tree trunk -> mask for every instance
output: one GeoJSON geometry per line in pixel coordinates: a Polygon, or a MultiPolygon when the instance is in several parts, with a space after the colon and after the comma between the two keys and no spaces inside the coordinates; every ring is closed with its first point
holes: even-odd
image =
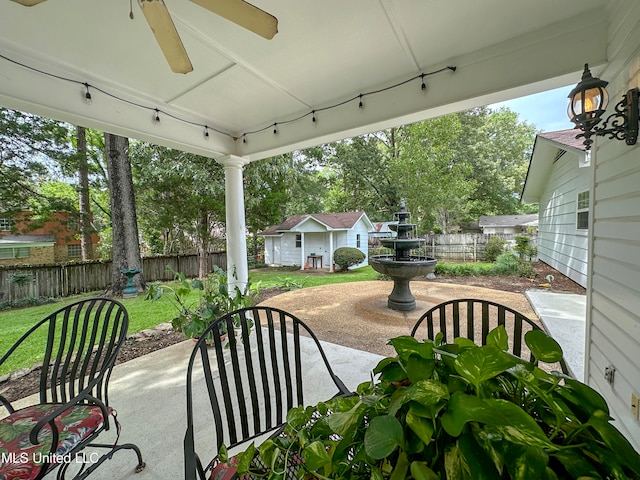
{"type": "Polygon", "coordinates": [[[76,128],[77,146],[78,160],[79,194],[80,224],[81,244],[81,250],[82,260],[90,260],[94,257],[92,238],[92,230],[90,204],[87,155],[86,128],[78,126],[76,128]]]}
{"type": "Polygon", "coordinates": [[[198,219],[197,230],[198,256],[198,275],[200,279],[205,279],[211,270],[208,260],[209,234],[209,216],[207,211],[204,208],[201,212],[200,218],[198,219]]]}
{"type": "MultiPolygon", "coordinates": [[[[122,296],[127,280],[121,271],[127,269],[136,269],[141,270],[141,258],[140,253],[131,166],[128,155],[128,138],[106,133],[104,133],[110,195],[112,232],[112,256],[113,260],[112,281],[106,293],[111,296],[122,296]]],[[[142,274],[140,273],[133,277],[136,288],[139,292],[144,291],[146,286],[142,274]]]]}

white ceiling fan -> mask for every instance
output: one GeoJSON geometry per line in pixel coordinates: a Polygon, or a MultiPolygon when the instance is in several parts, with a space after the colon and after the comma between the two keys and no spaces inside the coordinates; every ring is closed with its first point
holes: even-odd
{"type": "MultiPolygon", "coordinates": [[[[172,71],[179,73],[188,73],[192,71],[193,67],[166,6],[163,0],[137,0],[140,7],[172,71]]],[[[243,0],[189,0],[194,3],[223,17],[236,24],[261,36],[266,39],[271,39],[277,32],[277,18],[243,0]]],[[[34,6],[46,0],[12,0],[24,6],[34,6]]]]}

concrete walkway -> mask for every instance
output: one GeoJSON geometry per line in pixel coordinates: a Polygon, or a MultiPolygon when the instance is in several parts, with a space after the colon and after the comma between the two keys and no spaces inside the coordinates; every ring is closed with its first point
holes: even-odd
{"type": "MultiPolygon", "coordinates": [[[[174,480],[184,478],[183,455],[183,439],[186,428],[186,374],[189,357],[195,345],[189,340],[115,366],[110,383],[110,402],[117,411],[122,427],[120,443],[131,442],[139,446],[147,466],[142,472],[135,474],[136,458],[133,452],[125,450],[116,453],[113,458],[99,467],[89,478],[93,480],[174,480]]],[[[322,342],[323,348],[335,372],[352,391],[361,383],[370,379],[370,372],[383,357],[373,354],[333,344],[322,342]]],[[[305,403],[314,404],[335,395],[335,385],[316,381],[309,396],[305,393],[305,403]]],[[[304,366],[312,371],[322,363],[309,339],[303,337],[302,357],[304,366]]],[[[98,441],[111,444],[115,438],[115,428],[101,436],[98,441]]],[[[55,478],[56,470],[44,478],[55,478]]],[[[87,457],[90,458],[90,449],[86,449],[87,457]]],[[[204,403],[198,399],[194,399],[194,403],[204,403]]],[[[34,401],[26,398],[28,404],[34,401]]]]}
{"type": "Polygon", "coordinates": [[[575,294],[566,294],[549,292],[538,290],[530,290],[525,293],[535,312],[552,337],[559,343],[562,348],[568,365],[577,380],[583,381],[584,375],[586,308],[586,296],[575,294]]]}

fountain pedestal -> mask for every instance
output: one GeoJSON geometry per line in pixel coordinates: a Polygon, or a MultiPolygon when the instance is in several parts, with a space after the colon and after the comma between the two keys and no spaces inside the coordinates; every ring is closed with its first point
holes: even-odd
{"type": "Polygon", "coordinates": [[[402,203],[399,212],[395,213],[399,223],[390,225],[391,229],[397,232],[397,238],[382,240],[382,244],[386,247],[394,249],[394,254],[371,256],[369,262],[374,270],[393,279],[394,286],[387,303],[388,308],[399,311],[411,311],[416,309],[416,301],[410,289],[410,280],[416,277],[426,275],[434,271],[437,260],[430,257],[410,255],[410,251],[422,245],[426,241],[419,239],[411,238],[408,234],[415,232],[415,225],[406,223],[406,219],[410,214],[402,203]]]}

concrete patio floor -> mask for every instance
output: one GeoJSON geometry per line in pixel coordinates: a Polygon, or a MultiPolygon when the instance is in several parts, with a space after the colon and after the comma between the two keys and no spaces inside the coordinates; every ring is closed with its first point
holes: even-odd
{"type": "MultiPolygon", "coordinates": [[[[171,480],[184,478],[183,461],[183,438],[186,426],[186,374],[189,357],[195,345],[189,340],[115,366],[110,383],[110,402],[117,411],[122,428],[120,443],[133,442],[140,448],[147,466],[142,472],[135,474],[136,458],[132,451],[122,450],[96,470],[89,478],[93,480],[149,479],[160,480],[171,480]]],[[[323,347],[335,372],[344,382],[348,388],[353,390],[361,383],[370,379],[370,373],[382,356],[323,342],[323,347]]],[[[334,385],[319,383],[314,385],[312,395],[306,395],[306,402],[311,405],[336,394],[334,385]]],[[[316,368],[320,359],[310,347],[311,341],[303,337],[303,364],[310,369],[316,368]]],[[[114,442],[114,429],[99,437],[102,443],[114,442]]],[[[55,478],[55,471],[44,478],[55,478]]]]}
{"type": "MultiPolygon", "coordinates": [[[[418,316],[433,304],[453,298],[484,298],[509,305],[535,319],[535,312],[566,352],[569,365],[579,378],[582,372],[584,338],[576,334],[576,326],[581,317],[584,332],[583,297],[579,295],[552,294],[537,291],[523,295],[475,287],[468,287],[430,282],[414,282],[411,288],[419,303],[416,311],[407,313],[391,312],[384,307],[391,283],[378,281],[307,288],[272,297],[265,304],[290,311],[307,323],[320,339],[334,371],[350,389],[369,379],[371,370],[383,356],[390,354],[387,340],[398,335],[407,335],[418,316]]],[[[147,468],[135,475],[136,456],[130,451],[120,451],[91,475],[93,480],[148,479],[183,479],[183,438],[186,424],[185,401],[187,362],[195,344],[189,340],[135,359],[115,367],[110,384],[110,397],[122,426],[120,442],[134,442],[141,448],[147,468]]],[[[315,403],[334,394],[334,389],[320,383],[306,399],[307,403],[315,403]]],[[[310,353],[303,356],[303,362],[311,368],[317,365],[317,358],[310,353]]],[[[116,437],[113,431],[103,435],[102,442],[109,443],[116,437]]],[[[55,478],[54,472],[45,478],[55,478]]]]}

